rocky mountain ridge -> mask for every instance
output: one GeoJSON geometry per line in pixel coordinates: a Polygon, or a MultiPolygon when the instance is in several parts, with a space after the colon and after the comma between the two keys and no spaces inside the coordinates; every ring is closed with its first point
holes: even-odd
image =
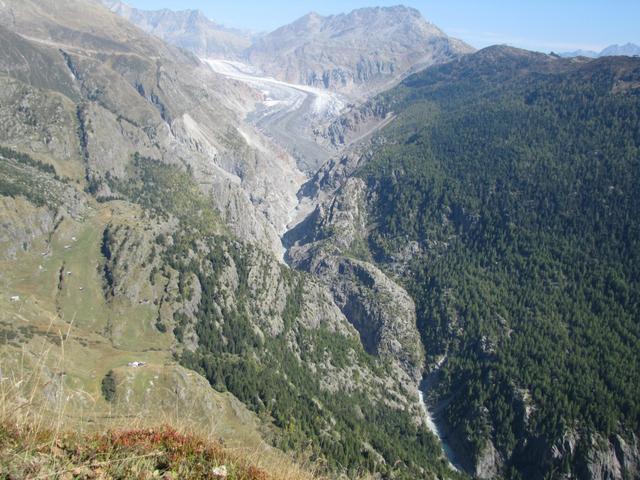
{"type": "Polygon", "coordinates": [[[471,47],[458,40],[450,38],[434,25],[427,22],[417,10],[401,6],[396,7],[368,8],[356,10],[351,13],[325,17],[313,13],[258,39],[247,52],[248,61],[266,72],[289,82],[333,89],[358,98],[389,87],[407,74],[430,65],[447,61],[472,51],[471,47]]]}
{"type": "Polygon", "coordinates": [[[251,34],[217,24],[210,20],[200,10],[192,10],[174,11],[166,9],[154,11],[141,10],[130,6],[118,0],[102,0],[102,3],[114,12],[145,31],[161,38],[167,42],[190,51],[203,58],[216,58],[237,59],[251,45],[252,39],[251,34]]]}
{"type": "Polygon", "coordinates": [[[429,65],[445,62],[464,54],[472,52],[472,48],[461,41],[449,37],[434,25],[426,21],[417,10],[403,6],[359,9],[350,13],[325,17],[312,13],[270,33],[256,36],[247,44],[247,37],[238,38],[237,32],[223,30],[211,22],[207,23],[200,12],[139,11],[113,0],[102,0],[106,5],[144,30],[159,36],[168,42],[190,50],[202,57],[208,56],[214,59],[241,60],[259,69],[263,74],[286,82],[333,90],[357,99],[363,99],[368,95],[388,88],[409,74],[429,65]],[[204,39],[209,39],[210,46],[206,48],[204,39]]]}

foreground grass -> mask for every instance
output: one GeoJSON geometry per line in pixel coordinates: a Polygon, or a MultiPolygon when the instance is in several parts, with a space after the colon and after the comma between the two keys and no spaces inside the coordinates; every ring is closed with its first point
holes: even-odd
{"type": "MultiPolygon", "coordinates": [[[[60,354],[57,366],[48,364],[49,350],[36,355],[33,365],[20,358],[16,367],[0,350],[0,480],[143,479],[186,480],[205,479],[252,480],[321,480],[312,472],[318,467],[303,459],[294,459],[261,443],[259,431],[251,426],[251,415],[240,416],[232,422],[238,433],[238,437],[215,428],[216,415],[227,415],[226,407],[216,410],[213,418],[201,418],[198,423],[185,412],[167,412],[159,408],[148,410],[104,411],[102,398],[80,414],[75,398],[86,398],[49,375],[50,370],[60,371],[64,365],[64,355],[60,354]]],[[[224,402],[225,396],[212,396],[210,400],[224,402]]],[[[64,348],[65,342],[62,337],[59,344],[64,348]]],[[[193,394],[198,393],[195,382],[193,394]]]]}
{"type": "Polygon", "coordinates": [[[115,418],[110,421],[101,416],[86,419],[81,423],[72,420],[61,410],[50,410],[37,400],[37,392],[43,389],[41,383],[27,377],[16,382],[0,374],[0,480],[36,480],[40,479],[79,480],[92,479],[103,480],[130,479],[197,480],[201,479],[254,480],[320,480],[316,476],[283,455],[277,456],[261,450],[228,444],[209,430],[175,418],[165,417],[165,423],[159,423],[160,417],[155,419],[132,415],[127,419],[115,418]],[[31,393],[20,388],[25,385],[32,385],[31,393]]]}
{"type": "Polygon", "coordinates": [[[4,422],[0,427],[0,479],[150,479],[154,478],[187,480],[192,479],[265,480],[275,477],[236,456],[221,444],[208,441],[193,435],[182,434],[167,426],[156,429],[138,429],[126,431],[112,431],[97,435],[59,434],[4,422]]]}

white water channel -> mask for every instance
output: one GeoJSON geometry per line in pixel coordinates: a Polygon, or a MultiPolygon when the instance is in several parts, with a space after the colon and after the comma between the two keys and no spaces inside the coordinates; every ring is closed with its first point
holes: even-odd
{"type": "Polygon", "coordinates": [[[453,469],[457,471],[465,471],[463,460],[452,447],[447,436],[447,430],[445,427],[444,410],[448,402],[443,401],[436,405],[429,405],[426,399],[430,392],[436,385],[440,370],[446,361],[446,355],[438,360],[431,370],[429,374],[425,375],[420,385],[419,392],[419,399],[427,420],[427,426],[430,430],[439,440],[446,458],[453,469]]]}

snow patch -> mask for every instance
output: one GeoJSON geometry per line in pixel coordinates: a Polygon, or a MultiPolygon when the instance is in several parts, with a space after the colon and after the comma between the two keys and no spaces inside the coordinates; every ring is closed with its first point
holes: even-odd
{"type": "Polygon", "coordinates": [[[273,100],[270,99],[263,101],[262,104],[267,107],[270,108],[276,107],[286,102],[284,102],[280,100],[273,100]]]}
{"type": "Polygon", "coordinates": [[[261,76],[259,71],[251,66],[238,62],[213,59],[202,59],[214,72],[227,77],[241,81],[259,89],[267,99],[261,103],[268,108],[278,107],[286,105],[291,109],[298,109],[307,98],[311,97],[313,102],[311,112],[315,118],[336,117],[346,106],[346,100],[339,95],[329,91],[305,85],[293,84],[278,80],[271,77],[261,76]],[[285,98],[273,98],[277,95],[285,98]]]}

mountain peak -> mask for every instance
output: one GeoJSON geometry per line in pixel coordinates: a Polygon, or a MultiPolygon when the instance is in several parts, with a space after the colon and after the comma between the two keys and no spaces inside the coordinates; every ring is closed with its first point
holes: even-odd
{"type": "Polygon", "coordinates": [[[385,11],[394,14],[405,15],[409,15],[417,17],[422,17],[421,12],[415,8],[407,6],[401,4],[393,6],[385,7],[378,7],[383,11],[385,11]]]}
{"type": "Polygon", "coordinates": [[[599,56],[631,56],[640,55],[640,46],[632,43],[627,43],[623,45],[613,45],[606,48],[601,52],[599,56]]]}
{"type": "Polygon", "coordinates": [[[196,9],[188,9],[177,11],[165,9],[150,11],[136,9],[118,0],[101,0],[104,5],[112,11],[134,24],[146,32],[161,38],[166,41],[204,57],[220,57],[238,59],[243,51],[250,45],[249,35],[237,30],[222,26],[208,18],[202,10],[196,9]]]}
{"type": "Polygon", "coordinates": [[[426,20],[418,10],[401,5],[389,7],[368,7],[337,15],[325,16],[311,13],[258,39],[247,52],[248,61],[266,73],[279,79],[289,82],[336,90],[349,95],[358,95],[391,85],[408,74],[426,66],[447,61],[474,50],[459,40],[450,38],[441,30],[426,20]]]}
{"type": "Polygon", "coordinates": [[[403,5],[397,5],[393,6],[389,6],[363,7],[352,10],[350,12],[333,15],[324,16],[315,11],[311,11],[299,19],[310,19],[319,20],[343,16],[349,16],[368,15],[375,14],[396,15],[400,16],[401,15],[417,17],[422,17],[420,11],[414,8],[403,5]]]}
{"type": "Polygon", "coordinates": [[[529,58],[538,57],[545,57],[548,55],[541,53],[523,49],[504,44],[490,46],[483,49],[478,52],[478,56],[495,57],[531,57],[529,58]]]}
{"type": "Polygon", "coordinates": [[[315,11],[311,11],[303,17],[302,18],[316,19],[320,19],[325,18],[317,12],[315,11]]]}
{"type": "MultiPolygon", "coordinates": [[[[306,28],[307,26],[318,25],[322,23],[327,17],[325,17],[314,11],[312,11],[301,17],[288,26],[297,26],[300,28],[306,28]]],[[[284,28],[283,26],[279,28],[284,28]]]]}
{"type": "Polygon", "coordinates": [[[395,5],[397,6],[381,7],[365,7],[353,10],[349,13],[339,15],[336,17],[344,17],[352,19],[359,19],[362,21],[375,21],[376,18],[393,19],[396,21],[401,21],[409,19],[426,21],[420,11],[414,8],[401,5],[395,5]]]}
{"type": "Polygon", "coordinates": [[[286,29],[297,28],[308,25],[317,26],[323,23],[330,23],[337,24],[341,22],[348,26],[349,29],[352,25],[368,25],[374,32],[378,25],[377,22],[401,22],[411,20],[422,22],[427,25],[432,25],[425,20],[420,11],[414,8],[400,5],[385,7],[364,7],[356,9],[346,13],[324,16],[314,11],[307,14],[290,24],[279,28],[275,31],[286,29]]]}
{"type": "Polygon", "coordinates": [[[417,9],[400,4],[399,5],[389,6],[365,7],[359,8],[352,11],[351,13],[364,12],[381,12],[389,14],[406,15],[413,15],[422,16],[420,12],[417,9]]]}
{"type": "Polygon", "coordinates": [[[205,15],[203,11],[198,9],[193,9],[195,10],[185,10],[191,19],[195,21],[195,20],[200,21],[207,21],[211,22],[211,20],[205,15]]]}

